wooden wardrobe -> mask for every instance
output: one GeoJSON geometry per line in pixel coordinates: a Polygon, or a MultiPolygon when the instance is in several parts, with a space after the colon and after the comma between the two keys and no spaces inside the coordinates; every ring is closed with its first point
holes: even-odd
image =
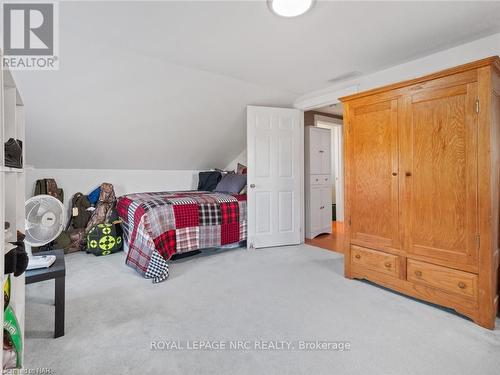
{"type": "Polygon", "coordinates": [[[366,279],[405,294],[456,310],[483,327],[494,329],[498,306],[500,163],[500,58],[492,57],[420,78],[341,98],[344,105],[346,239],[345,246],[345,277],[366,279]]]}

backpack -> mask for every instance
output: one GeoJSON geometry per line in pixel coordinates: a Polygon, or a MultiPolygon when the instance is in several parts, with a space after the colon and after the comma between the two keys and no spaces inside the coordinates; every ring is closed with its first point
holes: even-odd
{"type": "Polygon", "coordinates": [[[70,218],[67,225],[66,230],[62,232],[55,242],[55,246],[60,249],[64,249],[64,253],[70,253],[82,250],[85,244],[85,228],[92,214],[88,209],[91,206],[88,197],[79,192],[74,195],[71,202],[71,207],[70,218]]]}
{"type": "Polygon", "coordinates": [[[50,195],[58,199],[64,204],[64,194],[63,189],[58,188],[57,184],[54,179],[41,179],[36,181],[34,195],[50,195]]]}
{"type": "Polygon", "coordinates": [[[100,187],[100,194],[99,199],[93,212],[85,228],[85,234],[88,234],[92,228],[99,224],[103,224],[109,222],[114,209],[116,204],[116,198],[112,183],[103,183],[100,187]]]}
{"type": "Polygon", "coordinates": [[[100,194],[101,189],[100,186],[87,195],[89,201],[91,205],[95,205],[98,202],[100,194]]]}
{"type": "Polygon", "coordinates": [[[87,196],[83,195],[83,194],[79,192],[74,195],[72,199],[71,210],[71,216],[66,229],[67,230],[71,228],[74,229],[78,229],[85,228],[92,214],[88,209],[91,205],[87,196]]]}

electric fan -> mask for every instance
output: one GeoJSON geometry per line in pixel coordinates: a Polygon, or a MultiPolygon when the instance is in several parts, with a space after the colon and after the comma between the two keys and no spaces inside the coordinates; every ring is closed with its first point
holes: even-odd
{"type": "Polygon", "coordinates": [[[25,237],[24,242],[29,245],[28,254],[29,258],[28,269],[44,268],[48,267],[54,263],[56,257],[52,255],[33,256],[30,246],[43,246],[53,241],[60,235],[64,228],[65,218],[65,213],[63,204],[55,197],[48,195],[38,195],[28,199],[25,203],[25,237]]]}

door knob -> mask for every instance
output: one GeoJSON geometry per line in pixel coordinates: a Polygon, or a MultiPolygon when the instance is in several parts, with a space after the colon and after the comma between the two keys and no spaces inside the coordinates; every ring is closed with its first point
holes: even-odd
{"type": "Polygon", "coordinates": [[[250,188],[255,188],[256,187],[255,184],[250,184],[250,188]]]}
{"type": "Polygon", "coordinates": [[[408,172],[405,173],[405,176],[408,177],[412,176],[412,173],[408,171],[408,172]]]}
{"type": "Polygon", "coordinates": [[[397,172],[392,172],[392,176],[397,176],[397,172]]]}

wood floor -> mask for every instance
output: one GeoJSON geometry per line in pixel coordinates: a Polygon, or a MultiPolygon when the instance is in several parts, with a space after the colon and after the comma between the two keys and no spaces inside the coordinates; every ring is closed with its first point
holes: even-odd
{"type": "Polygon", "coordinates": [[[343,253],[344,233],[344,223],[342,222],[332,221],[332,234],[326,234],[320,235],[312,239],[306,239],[305,242],[310,245],[341,253],[343,253]]]}

